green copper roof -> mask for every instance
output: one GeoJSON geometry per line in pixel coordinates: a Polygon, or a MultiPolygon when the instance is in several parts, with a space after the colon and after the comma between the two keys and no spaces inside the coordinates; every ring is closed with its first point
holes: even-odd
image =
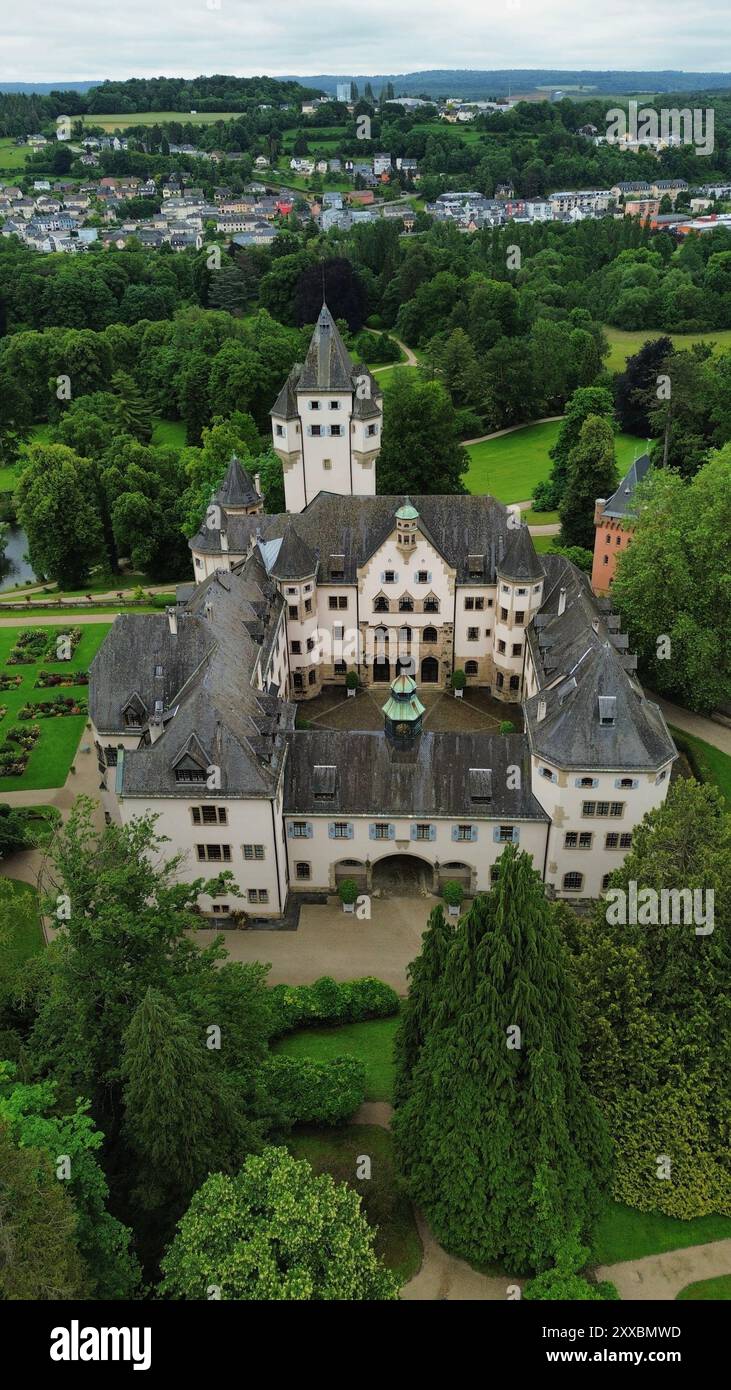
{"type": "Polygon", "coordinates": [[[395,513],[397,519],[406,520],[413,520],[418,519],[419,514],[416,508],[411,504],[404,504],[395,513]]]}
{"type": "Polygon", "coordinates": [[[402,673],[391,682],[391,693],[387,701],[382,708],[383,716],[396,722],[416,722],[425,712],[425,708],[416,693],[416,684],[413,678],[407,674],[402,673]]]}
{"type": "Polygon", "coordinates": [[[391,683],[391,690],[392,694],[403,694],[409,695],[416,691],[416,681],[406,672],[401,672],[391,683]]]}

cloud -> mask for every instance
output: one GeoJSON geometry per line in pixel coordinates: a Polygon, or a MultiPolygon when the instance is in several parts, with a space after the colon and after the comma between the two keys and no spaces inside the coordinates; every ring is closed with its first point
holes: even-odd
{"type": "Polygon", "coordinates": [[[668,4],[666,0],[615,0],[610,6],[589,8],[583,0],[459,0],[451,7],[442,0],[281,0],[267,6],[260,0],[127,0],[122,5],[106,0],[27,0],[5,17],[0,63],[0,80],[39,82],[223,72],[246,76],[263,72],[300,74],[406,72],[430,68],[601,68],[727,70],[731,31],[728,0],[694,0],[694,4],[668,4]]]}

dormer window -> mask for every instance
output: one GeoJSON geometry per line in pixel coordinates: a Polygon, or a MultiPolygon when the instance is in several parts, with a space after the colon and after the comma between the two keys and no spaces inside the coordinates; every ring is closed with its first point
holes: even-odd
{"type": "Polygon", "coordinates": [[[598,696],[599,708],[599,719],[601,727],[614,727],[616,723],[616,696],[598,696]]]}
{"type": "Polygon", "coordinates": [[[154,673],[156,678],[162,678],[163,674],[163,667],[160,663],[155,665],[154,673]]]}

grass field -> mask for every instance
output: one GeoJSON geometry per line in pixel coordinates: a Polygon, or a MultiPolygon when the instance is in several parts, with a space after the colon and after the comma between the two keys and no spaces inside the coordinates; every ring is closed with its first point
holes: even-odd
{"type": "Polygon", "coordinates": [[[241,116],[241,112],[192,113],[188,111],[158,111],[152,112],[93,115],[83,116],[84,127],[99,127],[108,132],[137,125],[153,125],[162,123],[177,122],[185,124],[209,125],[219,121],[228,121],[241,116]]]}
{"type": "Polygon", "coordinates": [[[670,725],[670,731],[681,747],[683,743],[690,745],[702,774],[707,781],[714,783],[720,790],[725,799],[729,812],[731,812],[731,756],[702,740],[670,725]]]}
{"type": "Polygon", "coordinates": [[[393,1017],[331,1027],[301,1029],[283,1037],[273,1044],[273,1051],[292,1056],[327,1060],[350,1053],[364,1062],[366,1069],[366,1100],[391,1100],[394,1076],[393,1053],[393,1040],[398,1022],[398,1017],[393,1017]]]}
{"type": "MultiPolygon", "coordinates": [[[[472,494],[490,494],[506,504],[531,499],[535,486],[549,476],[552,464],[548,453],[557,440],[561,422],[557,420],[539,424],[527,425],[509,433],[468,446],[470,465],[463,481],[472,494]]],[[[629,435],[619,434],[614,441],[619,472],[623,474],[637,453],[645,449],[646,442],[629,435]]]]}
{"type": "MultiPolygon", "coordinates": [[[[610,345],[610,353],[605,364],[610,371],[624,371],[627,357],[637,353],[646,341],[664,336],[661,329],[626,331],[604,324],[604,329],[610,345]]],[[[680,349],[689,347],[698,342],[708,342],[714,345],[714,350],[718,352],[731,350],[731,329],[710,331],[698,334],[689,334],[677,333],[666,335],[671,337],[676,348],[680,349]]]]}
{"type": "Polygon", "coordinates": [[[317,1173],[327,1172],[337,1181],[347,1183],[361,1195],[363,1212],[371,1224],[377,1227],[375,1250],[403,1284],[417,1272],[422,1262],[422,1247],[410,1202],[400,1189],[393,1155],[391,1134],[379,1126],[350,1125],[336,1129],[320,1129],[308,1128],[296,1131],[288,1140],[288,1147],[296,1157],[307,1159],[317,1173]],[[360,1180],[355,1176],[357,1162],[364,1155],[371,1160],[371,1176],[360,1180]]]}
{"type": "Polygon", "coordinates": [[[376,381],[382,390],[387,391],[394,381],[396,374],[404,373],[412,376],[417,372],[418,368],[407,364],[401,364],[395,363],[384,367],[384,370],[378,370],[376,374],[376,381]]]}
{"type": "MultiPolygon", "coordinates": [[[[0,741],[4,740],[8,728],[17,722],[17,712],[23,705],[52,698],[56,694],[77,694],[86,700],[88,686],[62,688],[40,689],[34,686],[40,669],[66,672],[87,669],[109,627],[109,622],[84,624],[81,638],[69,662],[42,661],[25,665],[7,665],[7,657],[21,631],[33,625],[32,616],[28,619],[18,621],[17,625],[0,629],[0,673],[22,676],[19,687],[0,693],[0,704],[8,709],[0,723],[0,741]]],[[[41,730],[40,737],[32,750],[24,773],[20,777],[0,775],[0,794],[4,791],[59,787],[64,785],[88,716],[82,714],[36,720],[41,730]]]]}
{"type": "Polygon", "coordinates": [[[11,171],[22,171],[28,158],[33,151],[29,146],[16,146],[13,138],[0,138],[0,172],[11,171]]]}
{"type": "Polygon", "coordinates": [[[182,420],[170,420],[159,417],[155,417],[153,421],[153,430],[151,442],[155,446],[181,449],[186,446],[186,426],[182,420]]]}
{"type": "Polygon", "coordinates": [[[11,911],[3,912],[2,933],[0,940],[0,981],[24,961],[43,950],[44,942],[38,910],[37,894],[33,886],[19,880],[0,876],[0,903],[4,902],[7,894],[11,911]]]}
{"type": "Polygon", "coordinates": [[[731,1300],[731,1274],[728,1274],[690,1284],[680,1291],[676,1297],[676,1301],[726,1301],[731,1300]]]}
{"type": "Polygon", "coordinates": [[[711,1215],[684,1221],[657,1213],[641,1212],[617,1203],[610,1203],[598,1225],[591,1259],[598,1264],[609,1264],[719,1240],[731,1238],[731,1217],[711,1215]]]}

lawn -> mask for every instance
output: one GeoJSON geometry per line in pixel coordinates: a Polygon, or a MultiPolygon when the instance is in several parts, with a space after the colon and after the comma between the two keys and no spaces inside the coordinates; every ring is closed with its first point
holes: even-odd
{"type": "Polygon", "coordinates": [[[351,1125],[336,1129],[317,1129],[309,1127],[297,1131],[288,1139],[288,1147],[296,1157],[307,1159],[317,1173],[328,1172],[337,1181],[346,1182],[361,1195],[363,1212],[371,1224],[377,1227],[375,1250],[403,1284],[420,1269],[423,1251],[410,1201],[400,1189],[393,1155],[391,1134],[379,1126],[351,1125]],[[365,1156],[371,1159],[371,1176],[367,1179],[356,1178],[356,1165],[365,1156]]]}
{"type": "Polygon", "coordinates": [[[207,125],[219,121],[228,121],[242,117],[240,112],[192,113],[188,111],[164,111],[94,115],[89,115],[82,118],[85,127],[102,127],[106,132],[138,125],[150,125],[174,122],[188,124],[207,125]]]}
{"type": "Polygon", "coordinates": [[[393,1092],[394,1069],[393,1058],[393,1041],[398,1022],[398,1016],[330,1027],[300,1029],[283,1037],[273,1044],[273,1051],[292,1056],[328,1060],[346,1054],[356,1055],[366,1065],[366,1099],[370,1101],[390,1100],[393,1092]]]}
{"type": "Polygon", "coordinates": [[[604,362],[609,371],[623,371],[628,357],[636,354],[646,341],[663,336],[670,336],[677,349],[687,348],[698,342],[707,342],[713,345],[715,351],[731,350],[731,329],[710,331],[703,333],[674,333],[666,335],[659,329],[635,330],[623,330],[604,324],[604,330],[610,345],[610,354],[604,362]]]}
{"type": "MultiPolygon", "coordinates": [[[[530,499],[537,484],[549,476],[552,465],[549,452],[556,442],[562,421],[557,420],[539,424],[527,425],[508,433],[467,447],[470,463],[463,480],[469,492],[476,494],[490,494],[506,504],[530,499]]],[[[636,455],[645,450],[647,442],[630,435],[618,434],[615,438],[615,448],[619,473],[625,472],[636,455]]]]}
{"type": "Polygon", "coordinates": [[[182,420],[169,420],[156,416],[153,421],[153,430],[151,442],[154,446],[181,449],[186,447],[186,426],[182,420]]]}
{"type": "Polygon", "coordinates": [[[6,973],[10,973],[25,960],[43,950],[44,942],[38,910],[37,894],[33,885],[0,875],[0,903],[5,899],[5,894],[9,891],[12,908],[0,927],[0,981],[6,973]]]}
{"type": "Polygon", "coordinates": [[[731,1238],[731,1217],[709,1215],[684,1221],[657,1213],[641,1212],[617,1203],[610,1203],[599,1223],[594,1241],[592,1260],[599,1264],[609,1264],[719,1240],[731,1238]]]}
{"type": "MultiPolygon", "coordinates": [[[[0,692],[0,704],[8,710],[0,721],[0,741],[4,740],[8,728],[18,722],[17,711],[28,702],[40,702],[56,695],[77,694],[86,700],[88,687],[82,686],[46,689],[36,688],[34,684],[40,669],[62,672],[86,670],[109,628],[109,622],[85,624],[82,629],[82,636],[69,662],[43,660],[29,664],[7,665],[7,658],[20,632],[32,626],[32,620],[0,629],[0,674],[19,675],[21,680],[19,687],[0,692]]],[[[40,737],[31,751],[24,773],[20,776],[0,775],[0,792],[62,786],[65,781],[88,717],[81,714],[26,721],[29,725],[37,722],[41,731],[40,737]]]]}
{"type": "Polygon", "coordinates": [[[725,799],[729,811],[731,812],[731,757],[727,754],[706,742],[679,729],[669,726],[672,735],[681,750],[684,744],[690,746],[702,780],[714,783],[719,789],[725,799]]]}
{"type": "Polygon", "coordinates": [[[27,160],[34,151],[28,146],[16,146],[13,138],[1,138],[0,143],[0,170],[5,171],[23,170],[27,160]]]}
{"type": "Polygon", "coordinates": [[[535,551],[540,554],[549,553],[554,542],[559,540],[558,536],[542,535],[544,536],[532,536],[532,539],[535,551]]]}
{"type": "Polygon", "coordinates": [[[384,367],[384,370],[378,370],[374,373],[377,383],[382,390],[386,391],[393,383],[396,374],[406,373],[410,375],[416,373],[419,368],[405,364],[394,364],[384,367]]]}
{"type": "Polygon", "coordinates": [[[731,1300],[731,1274],[689,1284],[676,1295],[676,1301],[726,1301],[731,1300]]]}

